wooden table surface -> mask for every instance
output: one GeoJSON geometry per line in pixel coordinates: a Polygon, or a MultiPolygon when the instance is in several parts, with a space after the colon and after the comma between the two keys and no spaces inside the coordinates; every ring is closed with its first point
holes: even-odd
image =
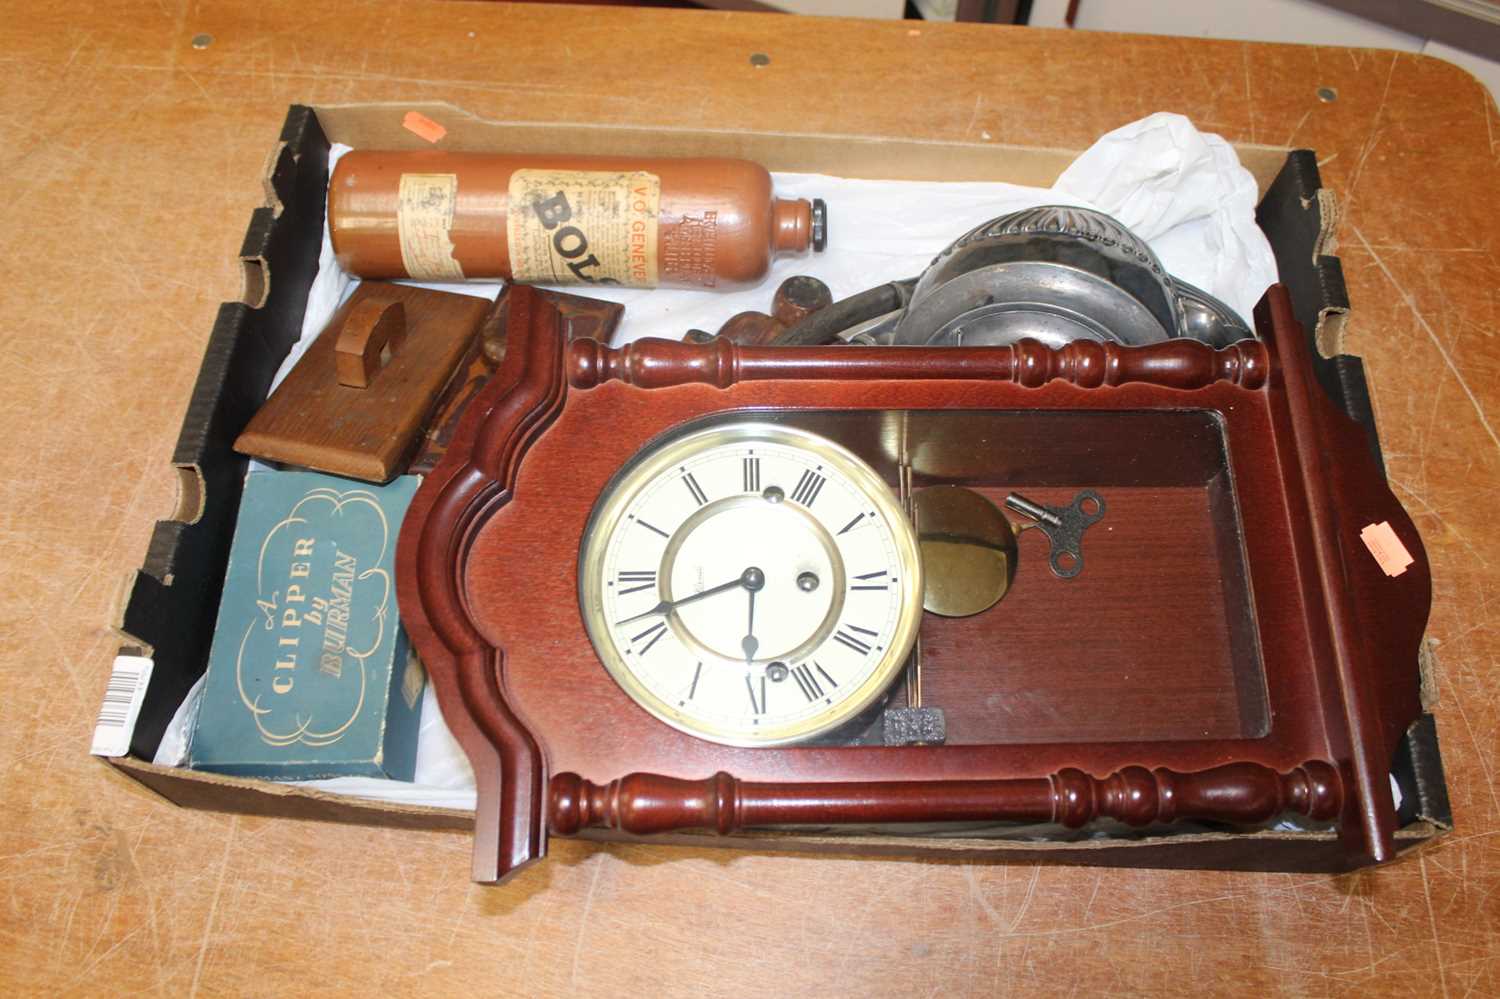
{"type": "Polygon", "coordinates": [[[1494,782],[1500,739],[1499,547],[1500,405],[1497,113],[1485,89],[1453,65],[1404,53],[998,28],[442,2],[119,2],[34,4],[0,32],[2,342],[10,376],[0,447],[0,635],[5,639],[0,704],[0,973],[25,993],[291,995],[335,992],[684,995],[1245,992],[1468,995],[1500,993],[1500,802],[1494,782]],[[450,100],[484,116],[903,136],[1085,148],[1098,134],[1157,109],[1177,110],[1232,140],[1313,147],[1346,210],[1340,247],[1354,309],[1346,348],[1364,356],[1392,482],[1421,527],[1434,568],[1439,728],[1458,828],[1449,836],[1384,868],[1339,877],[1107,870],[553,844],[551,857],[499,891],[467,884],[468,837],[235,817],[173,808],[85,755],[116,639],[107,626],[123,579],[141,562],[152,523],[175,503],[169,457],[217,304],[239,294],[239,238],[260,195],[257,177],[289,103],[450,100]]]}

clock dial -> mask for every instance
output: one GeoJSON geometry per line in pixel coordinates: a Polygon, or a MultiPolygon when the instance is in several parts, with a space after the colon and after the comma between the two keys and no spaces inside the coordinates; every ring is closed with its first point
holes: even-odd
{"type": "Polygon", "coordinates": [[[921,612],[921,567],[914,532],[891,490],[870,467],[839,445],[804,431],[760,423],[742,423],[692,432],[646,452],[620,473],[597,504],[580,553],[580,598],[588,633],[606,668],[632,698],[661,720],[693,735],[731,745],[776,745],[805,739],[836,727],[869,706],[891,682],[911,649],[921,612]]]}

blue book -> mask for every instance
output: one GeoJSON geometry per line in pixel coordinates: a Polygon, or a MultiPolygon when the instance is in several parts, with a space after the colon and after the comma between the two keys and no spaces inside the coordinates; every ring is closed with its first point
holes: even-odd
{"type": "Polygon", "coordinates": [[[304,779],[356,775],[411,780],[414,769],[424,674],[400,626],[394,583],[394,551],[401,521],[420,480],[415,476],[403,476],[384,486],[374,486],[309,471],[254,472],[246,478],[200,706],[190,746],[189,765],[196,769],[273,779],[304,779]]]}

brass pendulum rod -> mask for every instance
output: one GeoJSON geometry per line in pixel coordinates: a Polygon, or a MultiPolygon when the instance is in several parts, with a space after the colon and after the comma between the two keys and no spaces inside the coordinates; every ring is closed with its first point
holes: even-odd
{"type": "MultiPolygon", "coordinates": [[[[911,485],[912,471],[909,458],[908,443],[909,413],[902,412],[898,470],[898,497],[915,534],[920,538],[920,533],[911,485]]],[[[922,704],[921,676],[922,653],[920,629],[914,643],[905,668],[906,699],[908,708],[920,708],[922,704]]]]}

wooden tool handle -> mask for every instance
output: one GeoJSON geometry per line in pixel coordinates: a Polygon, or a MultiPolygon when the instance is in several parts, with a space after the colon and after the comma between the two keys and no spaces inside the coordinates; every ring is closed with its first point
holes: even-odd
{"type": "Polygon", "coordinates": [[[1187,819],[1255,826],[1289,811],[1322,821],[1338,816],[1342,805],[1342,783],[1337,769],[1324,761],[1310,761],[1286,773],[1245,761],[1187,774],[1129,766],[1101,779],[1071,768],[1043,778],[815,783],[743,782],[723,772],[699,781],[636,773],[600,786],[569,772],[556,775],[550,781],[549,825],[552,832],[566,836],[594,826],[641,835],[693,828],[713,829],[722,834],[763,826],[986,821],[1053,822],[1075,829],[1097,818],[1112,818],[1136,827],[1187,819]]]}
{"type": "Polygon", "coordinates": [[[338,335],[335,345],[336,372],[339,384],[360,389],[368,387],[376,374],[404,344],[406,333],[406,316],[402,302],[390,299],[372,298],[359,303],[349,314],[338,335]]]}
{"type": "Polygon", "coordinates": [[[1265,385],[1269,360],[1262,342],[1248,339],[1218,350],[1200,342],[1183,339],[1136,347],[1080,340],[1055,349],[1030,338],[1005,347],[745,347],[721,337],[703,344],[646,338],[616,349],[588,339],[572,343],[569,355],[569,381],[574,388],[588,389],[612,380],[651,389],[698,383],[725,389],[739,382],[762,380],[999,380],[1034,388],[1058,379],[1086,389],[1140,382],[1189,391],[1224,381],[1252,390],[1265,385]]]}

